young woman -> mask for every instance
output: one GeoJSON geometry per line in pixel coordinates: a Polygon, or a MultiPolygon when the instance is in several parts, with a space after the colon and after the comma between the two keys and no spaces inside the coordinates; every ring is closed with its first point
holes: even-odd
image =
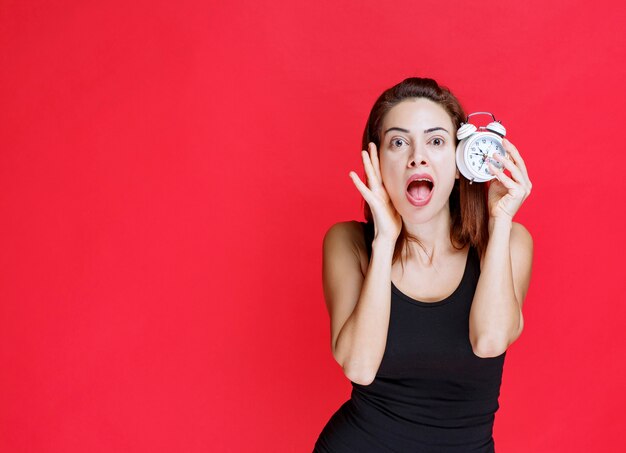
{"type": "Polygon", "coordinates": [[[352,383],[351,398],[333,414],[316,441],[314,452],[494,452],[493,425],[498,402],[505,352],[523,330],[522,307],[531,276],[533,245],[530,233],[512,219],[532,189],[524,161],[516,148],[507,140],[502,141],[508,156],[498,159],[510,175],[486,162],[495,179],[488,183],[470,183],[455,166],[456,130],[466,117],[456,97],[431,79],[410,78],[385,91],[374,104],[364,132],[362,157],[368,184],[351,171],[350,176],[365,200],[365,222],[340,222],[328,229],[323,242],[323,281],[325,298],[331,322],[331,352],[352,383]]]}

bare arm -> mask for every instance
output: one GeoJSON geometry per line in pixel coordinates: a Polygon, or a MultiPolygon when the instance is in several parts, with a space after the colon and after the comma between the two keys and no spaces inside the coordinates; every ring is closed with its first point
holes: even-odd
{"type": "Polygon", "coordinates": [[[470,340],[474,353],[480,357],[495,357],[501,355],[520,335],[523,329],[522,305],[529,286],[532,266],[533,242],[530,233],[520,224],[512,221],[514,215],[531,192],[532,184],[529,178],[525,163],[516,147],[508,139],[503,139],[503,145],[508,157],[504,158],[498,154],[493,156],[510,172],[509,176],[489,162],[488,167],[496,179],[490,184],[488,194],[489,218],[489,240],[481,266],[481,273],[477,286],[470,313],[470,340]]]}
{"type": "Polygon", "coordinates": [[[382,360],[385,348],[390,315],[391,293],[391,264],[396,241],[402,227],[402,218],[395,209],[383,185],[376,144],[369,142],[368,151],[363,150],[361,154],[369,185],[364,184],[353,170],[349,175],[371,209],[375,228],[372,246],[372,256],[366,272],[360,264],[365,247],[362,228],[357,222],[347,222],[336,224],[329,230],[324,239],[323,262],[323,281],[325,297],[331,321],[331,344],[333,356],[342,367],[346,376],[354,382],[368,386],[374,379],[382,360]]]}
{"type": "Polygon", "coordinates": [[[523,329],[522,305],[529,286],[532,266],[533,244],[531,236],[521,224],[504,220],[492,220],[489,227],[490,237],[470,313],[470,340],[475,354],[480,357],[495,357],[501,355],[520,335],[523,329]]]}
{"type": "Polygon", "coordinates": [[[362,234],[360,225],[356,225],[347,222],[334,225],[325,235],[323,249],[323,282],[325,299],[331,320],[331,345],[334,358],[342,366],[344,373],[351,381],[367,386],[372,382],[381,363],[385,348],[390,315],[391,275],[391,264],[394,246],[391,242],[378,238],[374,240],[372,247],[372,256],[365,277],[362,273],[355,234],[362,234]]]}

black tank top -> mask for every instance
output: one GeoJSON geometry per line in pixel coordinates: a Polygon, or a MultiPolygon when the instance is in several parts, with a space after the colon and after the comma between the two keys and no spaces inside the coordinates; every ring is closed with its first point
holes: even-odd
{"type": "MultiPolygon", "coordinates": [[[[336,411],[323,429],[316,442],[314,452],[346,453],[351,452],[444,453],[495,452],[492,434],[495,413],[499,407],[498,403],[505,353],[495,358],[480,358],[474,355],[469,338],[469,314],[480,271],[480,260],[474,247],[470,246],[464,274],[459,285],[451,295],[438,302],[424,302],[416,300],[403,293],[391,283],[391,305],[389,327],[384,355],[374,381],[366,386],[352,382],[351,398],[336,411]]],[[[373,233],[371,225],[364,225],[369,255],[373,233]]]]}

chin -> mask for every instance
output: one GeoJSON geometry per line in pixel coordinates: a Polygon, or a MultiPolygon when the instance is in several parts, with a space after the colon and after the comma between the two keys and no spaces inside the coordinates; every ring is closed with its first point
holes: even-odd
{"type": "Polygon", "coordinates": [[[444,210],[449,213],[449,205],[448,200],[443,204],[439,201],[435,199],[431,199],[427,205],[419,207],[414,206],[407,201],[402,205],[402,211],[400,214],[404,222],[408,224],[422,224],[426,223],[434,218],[444,210]]]}
{"type": "Polygon", "coordinates": [[[424,224],[431,220],[435,216],[424,213],[411,213],[408,215],[403,215],[402,218],[405,224],[413,225],[417,225],[424,224]]]}

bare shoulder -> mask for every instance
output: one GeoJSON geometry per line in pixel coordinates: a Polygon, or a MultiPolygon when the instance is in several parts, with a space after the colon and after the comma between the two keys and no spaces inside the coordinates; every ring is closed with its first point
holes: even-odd
{"type": "MultiPolygon", "coordinates": [[[[533,254],[534,245],[532,235],[525,226],[518,222],[512,222],[509,244],[510,259],[515,295],[522,306],[529,287],[532,270],[533,254]]],[[[480,257],[480,266],[482,271],[484,265],[486,252],[480,257]]]]}
{"type": "Polygon", "coordinates": [[[340,237],[343,239],[348,239],[352,242],[359,242],[363,243],[363,233],[362,224],[357,221],[342,221],[334,224],[330,227],[326,233],[325,237],[331,236],[334,237],[340,237]]]}
{"type": "Polygon", "coordinates": [[[357,221],[342,221],[334,224],[328,229],[324,237],[324,253],[327,254],[331,253],[338,248],[350,248],[354,255],[358,260],[362,273],[365,274],[367,267],[367,251],[365,243],[363,228],[361,223],[357,221]]]}
{"type": "Polygon", "coordinates": [[[516,247],[528,249],[532,252],[533,244],[533,240],[531,234],[525,226],[520,223],[516,222],[512,222],[511,237],[511,244],[516,247]]]}
{"type": "Polygon", "coordinates": [[[357,304],[364,279],[363,267],[361,252],[364,245],[362,226],[359,222],[349,221],[333,224],[324,235],[323,246],[322,274],[324,297],[330,318],[331,330],[331,349],[336,360],[342,365],[342,359],[336,356],[336,343],[341,330],[357,304]]]}
{"type": "Polygon", "coordinates": [[[530,282],[532,270],[533,252],[534,245],[532,236],[526,227],[517,222],[513,222],[511,231],[510,244],[511,265],[516,296],[521,306],[526,296],[530,282]]]}
{"type": "MultiPolygon", "coordinates": [[[[528,255],[532,256],[533,248],[533,239],[531,234],[525,226],[518,222],[512,222],[510,240],[510,245],[512,254],[524,256],[524,255],[528,255]]],[[[484,260],[484,253],[481,257],[481,266],[484,260]]]]}

